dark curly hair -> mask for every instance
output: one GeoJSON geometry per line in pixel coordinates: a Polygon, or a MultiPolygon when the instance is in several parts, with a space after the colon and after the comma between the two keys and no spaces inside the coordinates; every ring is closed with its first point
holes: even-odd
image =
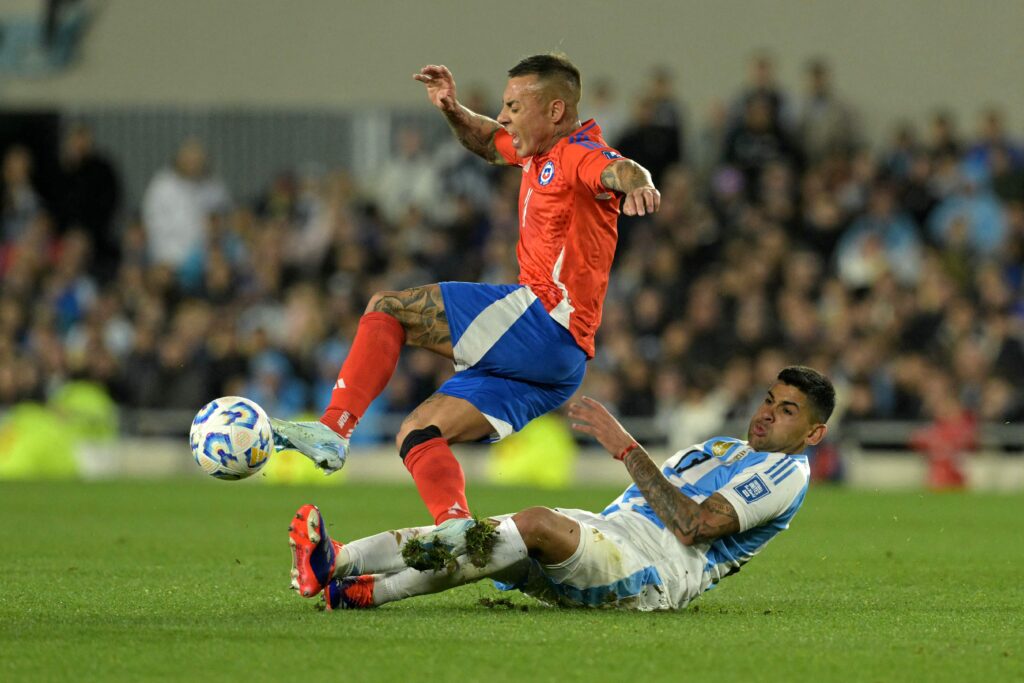
{"type": "Polygon", "coordinates": [[[826,376],[814,369],[804,366],[789,366],[780,371],[777,377],[778,380],[803,392],[807,397],[817,422],[824,423],[830,418],[835,406],[835,390],[832,383],[826,376]]]}

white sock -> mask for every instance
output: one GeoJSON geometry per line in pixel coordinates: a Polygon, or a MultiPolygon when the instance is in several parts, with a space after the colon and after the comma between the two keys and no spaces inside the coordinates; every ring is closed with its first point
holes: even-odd
{"type": "Polygon", "coordinates": [[[403,571],[377,576],[374,588],[374,604],[378,605],[415,596],[438,592],[486,578],[501,578],[505,580],[512,580],[527,568],[528,551],[519,531],[511,517],[502,521],[497,527],[498,538],[488,563],[483,567],[475,567],[466,555],[458,558],[455,571],[421,571],[403,567],[403,571]]]}
{"type": "Polygon", "coordinates": [[[391,573],[407,568],[400,552],[407,541],[434,529],[434,526],[416,527],[384,532],[345,544],[337,557],[333,577],[342,578],[348,576],[366,574],[391,573]]]}

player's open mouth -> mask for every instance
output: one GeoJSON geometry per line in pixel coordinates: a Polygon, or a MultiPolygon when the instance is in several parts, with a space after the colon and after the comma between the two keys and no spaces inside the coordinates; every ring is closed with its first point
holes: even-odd
{"type": "Polygon", "coordinates": [[[751,432],[756,436],[761,437],[767,434],[767,429],[763,425],[759,424],[755,424],[751,432]]]}

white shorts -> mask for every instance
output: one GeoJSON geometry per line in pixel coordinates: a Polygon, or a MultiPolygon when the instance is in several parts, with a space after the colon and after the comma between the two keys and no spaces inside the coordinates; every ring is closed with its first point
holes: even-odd
{"type": "Polygon", "coordinates": [[[546,603],[570,607],[611,607],[644,611],[681,609],[704,590],[707,581],[704,576],[705,558],[699,550],[681,544],[668,530],[659,528],[640,515],[626,510],[606,517],[582,510],[556,508],[556,511],[577,521],[581,528],[580,543],[572,556],[557,565],[541,565],[533,560],[525,578],[514,585],[498,585],[503,588],[515,588],[546,603]]]}

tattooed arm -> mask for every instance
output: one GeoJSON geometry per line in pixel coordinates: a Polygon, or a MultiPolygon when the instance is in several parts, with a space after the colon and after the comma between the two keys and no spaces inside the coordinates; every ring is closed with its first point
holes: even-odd
{"type": "Polygon", "coordinates": [[[458,105],[457,110],[444,112],[447,122],[458,140],[465,148],[494,165],[507,165],[505,158],[498,152],[494,138],[501,127],[495,120],[473,112],[462,105],[458,105]]]}
{"type": "Polygon", "coordinates": [[[719,537],[738,532],[740,528],[738,516],[731,503],[717,493],[698,504],[669,482],[644,450],[600,403],[585,397],[570,407],[570,416],[573,420],[573,429],[593,436],[615,457],[623,461],[637,486],[658,517],[682,544],[688,545],[706,543],[719,537]]]}
{"type": "Polygon", "coordinates": [[[699,504],[692,500],[667,480],[642,447],[638,447],[626,455],[623,461],[632,478],[656,514],[684,545],[706,543],[722,536],[738,532],[740,528],[737,514],[731,503],[717,492],[699,504]]]}
{"type": "Polygon", "coordinates": [[[493,164],[506,165],[506,161],[497,150],[495,143],[495,136],[502,126],[496,121],[473,111],[457,102],[454,78],[449,70],[444,66],[429,65],[422,68],[419,74],[414,74],[414,79],[425,84],[430,102],[442,112],[456,137],[465,148],[493,164]]]}
{"type": "Polygon", "coordinates": [[[660,192],[654,187],[650,174],[644,167],[629,159],[618,159],[607,165],[601,176],[601,183],[607,188],[622,193],[625,197],[623,203],[623,211],[627,216],[642,215],[656,212],[660,206],[660,192]]]}

